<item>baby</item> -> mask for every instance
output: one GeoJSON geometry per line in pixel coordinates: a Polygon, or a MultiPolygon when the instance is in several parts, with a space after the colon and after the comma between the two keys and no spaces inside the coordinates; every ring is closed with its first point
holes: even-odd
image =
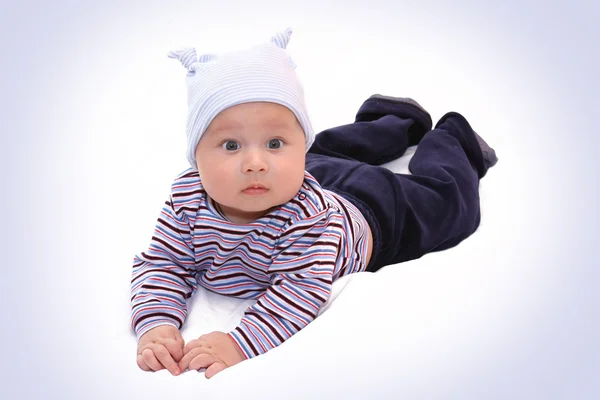
{"type": "Polygon", "coordinates": [[[310,323],[330,296],[333,282],[342,276],[363,271],[372,271],[454,246],[474,232],[480,221],[478,182],[497,161],[494,151],[479,137],[459,113],[447,113],[432,130],[431,116],[413,99],[373,95],[360,107],[354,123],[314,134],[305,105],[303,90],[285,49],[292,33],[289,29],[273,37],[271,41],[244,51],[198,57],[192,48],[170,53],[186,67],[188,92],[187,156],[192,167],[177,176],[160,214],[149,249],[134,257],[132,282],[132,325],[138,337],[137,366],[149,372],[166,369],[175,376],[188,369],[204,370],[207,379],[233,365],[266,352],[279,345],[310,323]],[[179,331],[186,318],[186,302],[200,287],[221,294],[257,301],[247,309],[238,326],[230,332],[211,332],[185,344],[179,331]],[[400,157],[410,145],[419,145],[410,162],[410,175],[396,174],[380,165],[400,157]]]}

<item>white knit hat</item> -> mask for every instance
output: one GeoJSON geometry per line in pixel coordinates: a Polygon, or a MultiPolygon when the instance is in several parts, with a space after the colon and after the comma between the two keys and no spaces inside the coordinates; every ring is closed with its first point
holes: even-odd
{"type": "Polygon", "coordinates": [[[270,42],[255,46],[248,50],[226,53],[221,55],[207,54],[197,57],[195,49],[189,48],[170,52],[169,57],[179,59],[188,72],[186,81],[188,89],[188,106],[187,137],[188,143],[187,156],[192,168],[196,169],[195,150],[200,139],[213,119],[222,111],[237,104],[252,102],[271,102],[285,106],[294,113],[305,133],[307,152],[314,140],[314,134],[305,105],[303,88],[294,70],[295,65],[285,50],[292,32],[290,28],[273,36],[270,42]]]}

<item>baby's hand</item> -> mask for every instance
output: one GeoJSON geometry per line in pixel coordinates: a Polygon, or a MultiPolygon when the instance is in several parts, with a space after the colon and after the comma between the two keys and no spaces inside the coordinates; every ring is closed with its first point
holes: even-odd
{"type": "Polygon", "coordinates": [[[179,330],[175,327],[171,325],[161,325],[146,332],[140,339],[138,343],[137,356],[137,363],[140,368],[145,371],[158,371],[166,368],[171,374],[175,376],[181,373],[177,363],[182,359],[183,353],[184,341],[179,330]]]}
{"type": "Polygon", "coordinates": [[[184,350],[184,355],[179,363],[179,367],[182,372],[188,369],[199,370],[206,367],[205,376],[209,379],[226,368],[236,364],[244,360],[245,358],[232,338],[223,332],[215,331],[200,337],[187,343],[184,350]]]}

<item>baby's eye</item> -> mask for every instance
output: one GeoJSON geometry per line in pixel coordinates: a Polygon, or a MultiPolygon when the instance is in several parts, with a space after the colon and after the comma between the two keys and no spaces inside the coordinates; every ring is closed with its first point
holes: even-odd
{"type": "Polygon", "coordinates": [[[223,148],[228,151],[234,151],[236,150],[240,147],[238,143],[232,140],[225,141],[222,145],[223,148]]]}
{"type": "Polygon", "coordinates": [[[271,139],[268,143],[268,148],[271,149],[279,149],[282,145],[283,147],[283,141],[279,139],[271,139]]]}

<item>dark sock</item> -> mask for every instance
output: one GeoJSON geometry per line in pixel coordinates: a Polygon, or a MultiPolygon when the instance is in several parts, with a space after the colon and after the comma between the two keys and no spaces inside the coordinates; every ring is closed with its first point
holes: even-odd
{"type": "Polygon", "coordinates": [[[483,155],[484,164],[486,167],[486,169],[492,167],[497,163],[498,159],[496,155],[495,150],[488,145],[477,133],[478,132],[473,131],[480,147],[483,155]]]}
{"type": "Polygon", "coordinates": [[[418,144],[426,132],[431,129],[432,122],[429,114],[418,102],[411,98],[405,97],[395,97],[378,94],[374,94],[367,99],[359,111],[357,115],[356,121],[372,121],[388,114],[395,115],[401,118],[408,118],[413,119],[415,123],[408,131],[408,145],[410,146],[418,144]],[[373,104],[377,104],[377,107],[372,107],[373,104]]]}
{"type": "Polygon", "coordinates": [[[411,104],[417,107],[422,111],[426,113],[428,112],[418,103],[418,102],[411,98],[407,97],[398,97],[388,96],[379,94],[375,94],[370,96],[370,98],[379,99],[383,99],[398,102],[406,103],[411,104]]]}

